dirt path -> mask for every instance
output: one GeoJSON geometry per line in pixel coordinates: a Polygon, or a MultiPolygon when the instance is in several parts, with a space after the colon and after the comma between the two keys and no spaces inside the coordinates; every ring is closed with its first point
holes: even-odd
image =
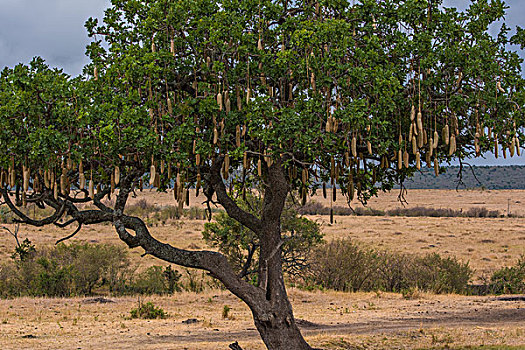
{"type": "MultiPolygon", "coordinates": [[[[372,335],[379,334],[383,335],[432,328],[492,328],[525,327],[525,305],[521,305],[514,308],[507,308],[503,301],[497,301],[503,309],[494,304],[490,309],[482,310],[475,309],[464,312],[431,312],[425,311],[425,316],[417,317],[392,317],[379,321],[358,322],[352,323],[321,324],[299,319],[298,322],[303,334],[307,337],[323,334],[372,335]]],[[[229,338],[233,340],[256,340],[260,338],[255,328],[239,331],[229,331],[225,332],[217,330],[198,335],[194,334],[153,337],[149,338],[150,343],[163,344],[210,342],[224,342],[225,338],[229,338]]]]}

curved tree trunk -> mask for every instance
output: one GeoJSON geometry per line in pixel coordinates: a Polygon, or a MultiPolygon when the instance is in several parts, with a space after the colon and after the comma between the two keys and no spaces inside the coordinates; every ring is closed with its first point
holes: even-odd
{"type": "Polygon", "coordinates": [[[262,308],[264,312],[260,314],[254,312],[254,322],[267,348],[272,350],[305,349],[311,349],[304,339],[298,328],[293,315],[293,310],[288,298],[283,277],[281,253],[281,247],[284,242],[281,233],[281,216],[289,190],[285,174],[280,162],[276,162],[273,166],[267,169],[267,185],[264,195],[264,205],[261,217],[261,230],[259,234],[260,245],[259,264],[259,285],[265,292],[265,301],[262,308]]]}
{"type": "Polygon", "coordinates": [[[264,290],[264,296],[256,308],[252,308],[252,312],[255,325],[260,334],[263,341],[269,350],[287,350],[291,349],[304,350],[310,350],[311,348],[306,342],[296,324],[291,303],[289,301],[282,273],[281,250],[281,246],[282,242],[280,234],[279,225],[275,225],[272,230],[266,231],[261,238],[261,246],[259,266],[260,289],[264,290]]]}

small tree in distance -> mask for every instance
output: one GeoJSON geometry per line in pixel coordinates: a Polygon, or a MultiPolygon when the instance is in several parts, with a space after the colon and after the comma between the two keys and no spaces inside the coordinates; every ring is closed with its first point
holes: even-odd
{"type": "Polygon", "coordinates": [[[442,162],[503,149],[503,156],[520,154],[520,139],[523,135],[525,92],[518,54],[505,48],[510,44],[525,46],[525,30],[511,37],[505,24],[494,38],[487,29],[506,14],[504,1],[475,0],[465,12],[443,7],[441,0],[357,1],[181,0],[113,0],[102,21],[90,18],[85,25],[94,42],[86,50],[91,60],[81,77],[71,79],[58,70],[50,70],[41,59],[2,71],[0,86],[0,161],[3,202],[27,225],[78,225],[71,238],[84,225],[112,222],[120,238],[131,248],[142,247],[146,253],[174,264],[206,270],[250,307],[256,327],[268,349],[310,349],[296,325],[283,278],[281,249],[283,245],[281,214],[291,191],[304,199],[322,186],[334,200],[341,195],[364,202],[381,191],[387,191],[425,165],[434,166],[437,175],[442,162]],[[225,256],[217,252],[181,250],[154,238],[142,219],[124,214],[130,193],[146,185],[172,192],[181,207],[189,203],[189,188],[204,192],[210,206],[218,202],[230,217],[255,233],[259,241],[258,285],[249,284],[233,270],[225,256]],[[244,210],[234,199],[256,188],[262,189],[262,207],[256,214],[244,210]],[[28,203],[55,209],[50,217],[36,220],[19,209],[28,203]],[[108,196],[116,198],[112,207],[101,201],[108,196]]]}

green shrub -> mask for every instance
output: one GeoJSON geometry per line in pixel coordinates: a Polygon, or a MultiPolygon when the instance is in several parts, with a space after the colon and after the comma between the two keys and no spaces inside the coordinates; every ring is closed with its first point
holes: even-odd
{"type": "Polygon", "coordinates": [[[320,247],[315,251],[312,265],[309,270],[310,281],[324,288],[345,291],[370,290],[375,289],[374,273],[378,270],[378,257],[377,252],[371,249],[364,249],[349,240],[346,239],[342,240],[335,240],[320,247]]]}
{"type": "Polygon", "coordinates": [[[132,272],[129,266],[129,257],[126,249],[112,245],[73,243],[69,245],[62,244],[37,251],[29,241],[25,241],[16,250],[12,257],[12,261],[4,263],[0,269],[0,293],[3,297],[27,295],[34,296],[58,296],[91,295],[96,291],[107,290],[111,292],[125,289],[117,286],[126,284],[125,281],[132,272]]]}
{"type": "Polygon", "coordinates": [[[164,269],[162,266],[152,266],[138,274],[131,284],[129,292],[135,294],[160,294],[173,293],[176,291],[180,291],[179,281],[181,276],[176,270],[173,270],[170,265],[164,269]]]}
{"type": "Polygon", "coordinates": [[[161,308],[155,306],[152,302],[142,303],[139,301],[138,307],[130,310],[131,318],[152,319],[164,319],[168,317],[168,314],[161,308]]]}
{"type": "Polygon", "coordinates": [[[456,293],[461,294],[467,291],[468,284],[472,276],[472,271],[467,263],[461,263],[454,257],[448,257],[444,258],[436,253],[424,256],[415,258],[412,268],[408,270],[413,277],[417,287],[422,290],[429,291],[440,294],[445,293],[456,293]]]}
{"type": "Polygon", "coordinates": [[[510,267],[506,267],[496,271],[491,277],[488,289],[490,293],[497,294],[521,294],[525,293],[525,255],[522,255],[515,266],[510,267]]]}
{"type": "Polygon", "coordinates": [[[310,289],[314,286],[343,291],[376,291],[399,292],[412,289],[437,293],[466,293],[472,271],[467,263],[462,263],[454,258],[444,258],[437,254],[431,254],[421,257],[367,248],[361,246],[348,239],[341,240],[335,240],[316,249],[314,253],[313,262],[303,282],[304,286],[310,289]]]}

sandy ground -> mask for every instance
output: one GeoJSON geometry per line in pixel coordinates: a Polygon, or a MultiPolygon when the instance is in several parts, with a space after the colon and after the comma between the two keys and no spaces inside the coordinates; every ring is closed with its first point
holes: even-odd
{"type": "MultiPolygon", "coordinates": [[[[148,297],[144,301],[152,301],[171,315],[165,320],[129,320],[129,311],[137,305],[137,297],[111,298],[111,303],[91,303],[89,298],[60,299],[26,298],[0,301],[0,349],[227,349],[228,344],[237,340],[244,349],[263,349],[253,324],[249,310],[227,291],[212,290],[200,294],[180,293],[170,297],[148,297]],[[224,320],[221,313],[225,305],[231,307],[230,317],[224,320]],[[197,319],[195,324],[183,324],[184,319],[197,319]]],[[[290,295],[297,318],[307,339],[313,346],[329,349],[417,349],[455,347],[466,345],[525,345],[525,300],[503,301],[494,297],[438,296],[418,294],[408,301],[398,294],[362,293],[309,292],[292,289],[290,295]]],[[[456,256],[476,269],[476,279],[502,267],[514,264],[520,254],[525,254],[525,218],[474,219],[470,218],[340,217],[336,217],[336,222],[330,226],[327,217],[313,216],[322,226],[327,239],[349,237],[370,246],[412,253],[436,252],[456,256]]],[[[409,206],[463,209],[483,207],[505,213],[510,203],[511,213],[525,216],[524,191],[460,191],[410,190],[406,197],[409,206]]],[[[169,222],[165,225],[151,227],[152,235],[183,248],[206,249],[200,233],[205,221],[181,219],[169,222]]],[[[53,244],[57,239],[69,234],[73,229],[21,227],[20,238],[30,238],[38,246],[53,244]]],[[[73,240],[121,244],[111,225],[97,225],[84,228],[73,240]]],[[[401,206],[397,199],[397,192],[370,201],[369,206],[375,209],[389,209],[401,206]]],[[[3,231],[0,243],[0,261],[7,259],[14,247],[14,240],[3,231]]],[[[160,205],[173,205],[172,196],[146,192],[141,195],[150,203],[160,205]]],[[[136,248],[131,255],[144,266],[161,263],[150,257],[140,258],[141,250],[136,248]]],[[[315,197],[316,201],[324,201],[323,197],[315,197]]]]}
{"type": "MultiPolygon", "coordinates": [[[[60,299],[32,299],[0,300],[0,349],[226,349],[229,343],[237,340],[244,349],[264,349],[253,324],[249,310],[228,292],[213,291],[199,294],[181,293],[171,297],[151,297],[145,299],[163,308],[171,316],[162,320],[145,320],[129,319],[129,310],[137,305],[137,298],[112,298],[110,303],[92,303],[90,298],[60,299]],[[222,310],[226,304],[231,308],[228,319],[222,318],[222,310]],[[184,324],[187,319],[196,319],[195,323],[184,324]]],[[[439,346],[479,345],[483,344],[514,345],[525,344],[525,301],[502,301],[492,297],[463,297],[451,295],[435,296],[423,294],[414,299],[403,299],[399,294],[363,293],[307,292],[291,289],[290,296],[298,321],[307,340],[314,346],[329,349],[355,349],[358,345],[368,349],[417,349],[439,346]]]]}

